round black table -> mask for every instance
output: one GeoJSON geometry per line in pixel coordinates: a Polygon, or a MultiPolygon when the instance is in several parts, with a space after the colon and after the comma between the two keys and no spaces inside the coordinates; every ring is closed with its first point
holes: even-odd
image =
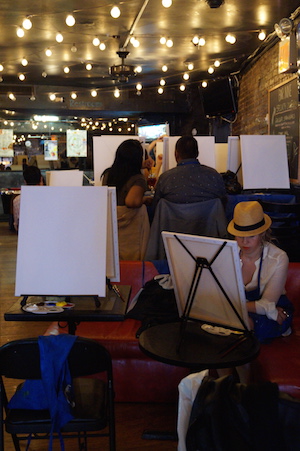
{"type": "Polygon", "coordinates": [[[214,335],[205,331],[201,328],[201,324],[197,321],[187,321],[182,341],[181,339],[181,322],[161,324],[149,328],[142,332],[139,338],[139,344],[142,351],[147,355],[156,360],[167,364],[189,368],[198,371],[211,368],[226,368],[239,366],[249,362],[257,357],[261,345],[252,333],[245,335],[243,340],[235,347],[240,336],[236,334],[231,334],[227,336],[214,335]]]}

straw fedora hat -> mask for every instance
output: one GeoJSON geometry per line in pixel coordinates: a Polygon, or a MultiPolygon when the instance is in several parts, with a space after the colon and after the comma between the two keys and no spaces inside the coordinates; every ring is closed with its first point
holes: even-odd
{"type": "Polygon", "coordinates": [[[235,207],[233,218],[228,225],[227,229],[230,234],[234,236],[245,237],[257,235],[267,230],[271,225],[272,221],[270,217],[264,213],[262,207],[259,202],[255,201],[246,201],[238,203],[235,207]]]}

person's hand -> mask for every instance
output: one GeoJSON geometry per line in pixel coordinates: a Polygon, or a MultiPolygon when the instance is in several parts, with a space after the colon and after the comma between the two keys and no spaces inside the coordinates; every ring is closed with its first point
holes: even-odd
{"type": "Polygon", "coordinates": [[[149,157],[149,158],[143,161],[142,165],[142,169],[150,169],[152,168],[154,164],[154,160],[153,159],[149,157]]]}
{"type": "Polygon", "coordinates": [[[276,307],[278,312],[277,321],[279,325],[281,325],[289,315],[284,309],[280,307],[276,307]]]}

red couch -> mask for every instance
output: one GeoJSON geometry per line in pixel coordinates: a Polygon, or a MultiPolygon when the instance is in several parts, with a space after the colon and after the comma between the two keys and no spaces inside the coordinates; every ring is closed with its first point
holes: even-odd
{"type": "MultiPolygon", "coordinates": [[[[181,379],[188,374],[190,370],[161,363],[147,357],[140,349],[135,334],[140,325],[139,320],[127,319],[122,322],[110,322],[80,323],[77,329],[78,335],[98,340],[111,352],[113,363],[116,397],[117,402],[168,402],[175,401],[178,395],[177,386],[181,379]]],[[[253,381],[268,380],[278,383],[282,390],[300,398],[300,263],[290,263],[286,287],[287,294],[295,306],[295,316],[292,335],[288,337],[275,339],[269,344],[262,345],[258,358],[251,365],[253,381]]],[[[132,284],[131,300],[146,281],[150,280],[158,273],[151,262],[146,262],[144,276],[141,262],[121,262],[121,284],[132,284]]]]}

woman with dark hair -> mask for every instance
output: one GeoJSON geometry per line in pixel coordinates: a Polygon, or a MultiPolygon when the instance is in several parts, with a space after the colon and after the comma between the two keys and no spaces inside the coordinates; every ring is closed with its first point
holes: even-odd
{"type": "Polygon", "coordinates": [[[120,260],[143,260],[148,240],[150,226],[146,207],[143,203],[144,198],[144,194],[147,189],[147,183],[145,178],[141,171],[143,160],[143,149],[141,144],[138,140],[132,139],[128,139],[121,143],[117,149],[114,161],[110,169],[104,170],[102,184],[116,187],[119,240],[119,256],[120,260]]]}

